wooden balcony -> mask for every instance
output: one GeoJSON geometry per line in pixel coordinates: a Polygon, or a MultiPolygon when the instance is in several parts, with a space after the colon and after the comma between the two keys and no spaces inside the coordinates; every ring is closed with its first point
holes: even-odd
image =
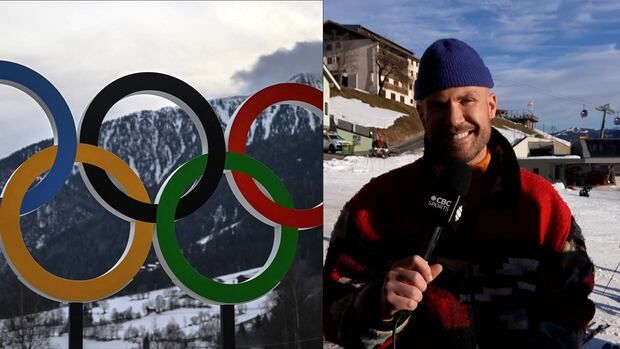
{"type": "Polygon", "coordinates": [[[406,96],[410,95],[409,94],[409,88],[408,90],[407,86],[400,86],[387,82],[383,86],[385,90],[391,90],[402,94],[406,96]]]}

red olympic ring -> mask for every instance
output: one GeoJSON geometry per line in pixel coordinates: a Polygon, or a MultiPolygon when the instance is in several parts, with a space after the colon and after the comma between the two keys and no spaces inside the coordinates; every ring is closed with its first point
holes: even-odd
{"type": "MultiPolygon", "coordinates": [[[[270,86],[261,90],[250,97],[239,107],[229,123],[230,128],[226,130],[227,147],[228,151],[242,154],[246,153],[247,136],[253,122],[262,111],[275,104],[281,103],[296,104],[321,113],[323,98],[321,91],[309,86],[290,83],[283,83],[270,86]]],[[[238,187],[239,192],[251,207],[268,220],[284,226],[299,228],[309,228],[321,225],[323,218],[323,202],[310,209],[298,209],[290,208],[277,204],[266,196],[257,186],[252,177],[237,171],[232,171],[233,183],[238,187]]]]}

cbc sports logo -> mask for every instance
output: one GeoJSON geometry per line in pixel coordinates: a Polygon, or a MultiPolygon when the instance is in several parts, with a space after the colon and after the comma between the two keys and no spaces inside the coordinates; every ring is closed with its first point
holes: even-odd
{"type": "MultiPolygon", "coordinates": [[[[428,201],[428,206],[434,207],[449,213],[452,202],[452,201],[435,195],[431,195],[429,203],[428,201]]],[[[454,221],[456,222],[460,219],[462,212],[462,205],[459,205],[457,209],[454,213],[454,221]]]]}
{"type": "Polygon", "coordinates": [[[62,95],[47,79],[29,68],[13,62],[0,61],[0,84],[12,86],[28,94],[43,108],[53,128],[54,145],[31,156],[15,170],[3,189],[0,210],[0,246],[9,265],[23,283],[35,292],[49,299],[66,302],[90,302],[110,296],[124,288],[133,278],[146,260],[152,241],[158,258],[165,271],[175,284],[198,299],[217,304],[239,304],[258,298],[274,288],[290,269],[295,255],[299,230],[322,225],[322,202],[312,208],[295,210],[290,194],[278,177],[262,163],[246,155],[246,138],[252,123],[261,111],[274,104],[285,103],[301,106],[321,116],[322,92],[306,85],[287,83],[266,87],[250,97],[236,110],[223,133],[214,111],[205,98],[188,84],[174,77],[158,73],[144,72],[128,75],[115,80],[100,91],[89,104],[79,124],[79,144],[72,115],[62,95]],[[107,210],[130,223],[130,232],[127,246],[118,262],[104,274],[89,280],[72,280],[59,277],[44,269],[32,256],[24,243],[20,226],[20,216],[35,210],[53,198],[70,175],[74,162],[79,163],[81,176],[90,192],[107,210]],[[157,95],[168,99],[180,106],[193,120],[200,136],[203,154],[192,159],[178,168],[166,179],[152,204],[140,178],[126,163],[115,155],[97,146],[100,128],[106,114],[113,105],[124,98],[139,94],[157,95]],[[183,256],[175,234],[174,222],[192,213],[205,203],[214,192],[223,173],[237,200],[256,218],[274,227],[274,242],[271,253],[264,267],[251,279],[239,284],[222,284],[202,275],[183,256]],[[33,188],[27,190],[35,180],[49,169],[44,178],[33,188]],[[109,176],[113,177],[125,192],[119,190],[109,176]],[[265,195],[255,182],[265,188],[265,195]]]}

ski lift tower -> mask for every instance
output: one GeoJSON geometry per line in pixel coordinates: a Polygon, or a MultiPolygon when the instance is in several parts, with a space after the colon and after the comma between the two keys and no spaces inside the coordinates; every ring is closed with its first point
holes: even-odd
{"type": "MultiPolygon", "coordinates": [[[[597,107],[596,110],[598,111],[602,111],[603,113],[602,123],[600,133],[600,139],[604,139],[604,135],[605,119],[607,115],[607,113],[612,113],[610,114],[617,113],[612,109],[611,109],[609,104],[605,104],[605,105],[597,107]]],[[[615,119],[614,122],[616,122],[615,119]]]]}

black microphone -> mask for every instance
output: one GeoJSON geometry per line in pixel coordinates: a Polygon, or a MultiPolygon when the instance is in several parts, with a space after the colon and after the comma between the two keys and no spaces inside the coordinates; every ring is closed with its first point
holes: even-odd
{"type": "Polygon", "coordinates": [[[460,161],[456,161],[449,164],[441,171],[433,188],[429,194],[425,204],[429,222],[432,227],[431,233],[425,242],[423,250],[420,256],[427,260],[430,258],[442,232],[446,226],[451,226],[455,231],[458,226],[463,210],[463,199],[469,190],[471,182],[472,173],[470,167],[465,163],[460,161]]]}
{"type": "MultiPolygon", "coordinates": [[[[463,211],[463,199],[468,192],[470,187],[472,175],[470,167],[465,163],[461,161],[455,161],[450,163],[440,171],[436,181],[426,200],[425,207],[427,216],[432,227],[430,235],[427,238],[420,256],[428,261],[432,254],[444,228],[449,225],[456,231],[463,211]]],[[[392,348],[396,349],[396,331],[397,327],[401,321],[412,313],[409,311],[402,310],[395,313],[392,335],[392,348]]]]}

